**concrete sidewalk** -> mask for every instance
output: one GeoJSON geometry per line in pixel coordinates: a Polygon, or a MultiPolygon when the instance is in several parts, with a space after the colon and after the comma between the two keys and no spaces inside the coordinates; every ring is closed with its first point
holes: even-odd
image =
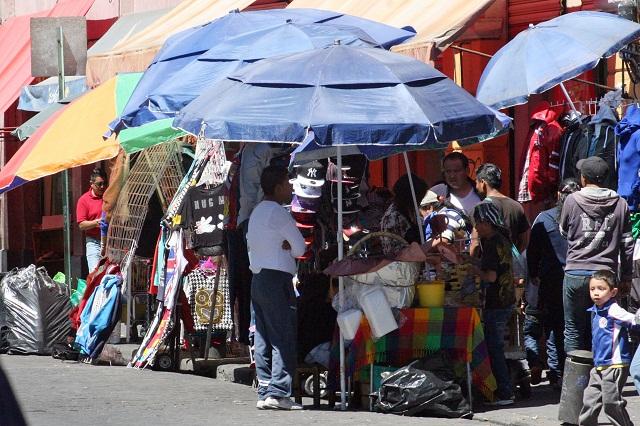
{"type": "MultiPolygon", "coordinates": [[[[312,423],[343,425],[438,425],[451,426],[480,424],[545,426],[559,424],[557,418],[559,394],[547,385],[534,386],[531,399],[517,402],[513,407],[494,409],[477,404],[474,420],[419,418],[404,417],[357,411],[342,412],[328,409],[325,404],[321,410],[311,410],[312,399],[307,398],[303,401],[308,408],[301,412],[257,411],[255,407],[256,395],[252,387],[194,375],[130,369],[124,367],[94,366],[56,360],[50,357],[0,355],[0,364],[7,375],[30,425],[116,425],[125,424],[148,425],[180,424],[189,425],[253,425],[257,424],[286,425],[312,423]]],[[[625,390],[630,416],[636,422],[640,421],[640,399],[630,381],[625,390]]],[[[600,421],[608,424],[602,415],[600,421]]]]}

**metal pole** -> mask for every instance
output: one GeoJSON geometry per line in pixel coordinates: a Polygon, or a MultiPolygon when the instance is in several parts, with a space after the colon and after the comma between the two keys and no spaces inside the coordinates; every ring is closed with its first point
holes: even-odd
{"type": "Polygon", "coordinates": [[[568,93],[568,92],[565,87],[563,82],[562,82],[558,85],[560,85],[561,89],[569,104],[572,110],[577,113],[578,112],[568,93]]]}
{"type": "MultiPolygon", "coordinates": [[[[64,244],[64,268],[65,280],[67,288],[67,293],[70,294],[72,282],[71,277],[71,223],[69,199],[69,171],[65,169],[62,173],[62,206],[64,222],[63,234],[64,244]]],[[[59,89],[58,100],[64,99],[65,89],[64,49],[64,39],[63,28],[59,26],[57,39],[58,67],[58,83],[59,89]]]]}
{"type": "MultiPolygon", "coordinates": [[[[341,146],[337,145],[337,152],[338,186],[338,208],[337,229],[338,257],[339,261],[343,259],[344,255],[343,224],[343,199],[342,176],[342,159],[341,146]]],[[[340,334],[340,376],[341,398],[341,410],[346,410],[346,394],[345,390],[346,386],[345,371],[345,349],[344,338],[341,329],[340,334]]],[[[343,277],[339,275],[339,299],[340,311],[342,311],[344,304],[344,284],[343,277]]]]}
{"type": "MultiPolygon", "coordinates": [[[[221,271],[222,265],[220,258],[217,262],[217,266],[215,274],[213,291],[210,298],[211,302],[209,316],[209,321],[207,325],[205,346],[204,351],[204,359],[208,360],[209,355],[209,351],[211,344],[211,338],[213,325],[214,315],[216,305],[217,295],[221,271]]],[[[194,372],[195,370],[195,364],[194,366],[194,372]]]]}
{"type": "Polygon", "coordinates": [[[425,244],[425,236],[421,226],[422,220],[420,214],[417,200],[415,192],[414,185],[407,153],[406,150],[403,154],[405,165],[406,170],[408,177],[416,216],[417,223],[419,230],[421,244],[425,244]]]}

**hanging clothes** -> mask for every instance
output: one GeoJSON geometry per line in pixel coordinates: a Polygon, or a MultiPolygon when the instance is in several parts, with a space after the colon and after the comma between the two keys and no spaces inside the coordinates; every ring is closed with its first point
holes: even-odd
{"type": "Polygon", "coordinates": [[[609,166],[610,171],[607,179],[603,182],[603,186],[616,191],[618,186],[617,157],[617,137],[615,133],[615,128],[618,123],[618,118],[614,110],[610,107],[606,105],[602,105],[595,116],[593,116],[589,122],[588,131],[588,151],[585,158],[591,156],[597,156],[605,160],[609,166]]]}
{"type": "Polygon", "coordinates": [[[197,249],[203,247],[216,247],[221,246],[223,242],[224,212],[226,188],[222,183],[213,187],[209,187],[205,185],[191,187],[185,196],[180,213],[181,220],[180,227],[191,230],[191,247],[197,249]]]}
{"type": "Polygon", "coordinates": [[[537,201],[542,201],[547,199],[555,193],[558,182],[560,157],[560,142],[563,131],[561,125],[556,121],[558,115],[547,102],[540,102],[536,107],[531,117],[531,130],[528,138],[529,142],[524,162],[524,169],[519,188],[518,202],[537,201]]]}
{"type": "Polygon", "coordinates": [[[580,174],[576,167],[577,161],[592,156],[598,156],[604,159],[609,166],[610,173],[601,186],[611,189],[616,190],[618,185],[618,177],[616,156],[617,144],[618,139],[615,133],[615,127],[618,121],[617,117],[613,109],[606,104],[602,104],[595,116],[574,116],[569,117],[562,142],[561,179],[572,178],[579,180],[580,174]]]}
{"type": "Polygon", "coordinates": [[[591,119],[589,115],[585,116],[579,113],[570,112],[561,119],[561,123],[565,130],[561,142],[560,181],[569,178],[573,178],[579,181],[579,173],[576,168],[576,164],[580,156],[578,146],[585,128],[591,119]]]}
{"type": "Polygon", "coordinates": [[[80,352],[92,359],[96,359],[100,354],[106,342],[120,318],[121,306],[120,300],[121,294],[122,276],[118,273],[113,275],[104,275],[99,285],[90,296],[81,314],[81,324],[77,332],[75,341],[75,345],[79,348],[80,352]]]}
{"type": "Polygon", "coordinates": [[[615,128],[615,133],[619,136],[618,155],[618,192],[622,197],[626,199],[631,211],[636,211],[640,202],[640,110],[637,105],[633,104],[628,107],[624,117],[615,128]]]}
{"type": "MultiPolygon", "coordinates": [[[[201,331],[206,330],[209,323],[212,295],[215,284],[215,274],[208,274],[199,269],[195,269],[185,278],[184,289],[187,295],[191,312],[194,322],[194,327],[196,331],[201,331]]],[[[215,308],[212,329],[230,331],[233,327],[229,295],[229,284],[226,269],[222,268],[220,272],[218,287],[214,304],[215,308]]]]}

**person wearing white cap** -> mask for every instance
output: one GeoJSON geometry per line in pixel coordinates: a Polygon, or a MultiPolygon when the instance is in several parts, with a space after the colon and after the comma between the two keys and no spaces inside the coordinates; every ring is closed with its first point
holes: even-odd
{"type": "Polygon", "coordinates": [[[453,243],[456,239],[469,240],[470,236],[470,228],[463,217],[457,210],[449,208],[441,204],[440,197],[434,192],[429,190],[420,203],[420,212],[424,220],[425,242],[435,237],[440,238],[444,240],[448,243],[453,243]],[[438,216],[443,217],[443,221],[433,220],[438,216]]]}

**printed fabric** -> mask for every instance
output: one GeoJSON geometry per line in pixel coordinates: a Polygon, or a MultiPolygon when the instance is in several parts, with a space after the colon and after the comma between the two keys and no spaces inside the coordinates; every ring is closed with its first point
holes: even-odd
{"type": "Polygon", "coordinates": [[[515,303],[515,289],[513,281],[512,266],[512,250],[510,241],[500,233],[496,232],[494,236],[481,241],[482,246],[481,269],[484,271],[496,271],[496,280],[493,282],[482,282],[485,291],[485,309],[499,309],[509,307],[515,303]]]}
{"type": "MultiPolygon", "coordinates": [[[[215,284],[215,274],[207,274],[199,269],[195,269],[186,277],[184,288],[188,298],[192,316],[194,321],[194,327],[196,331],[201,331],[206,330],[209,323],[212,295],[215,284]]],[[[221,269],[217,292],[215,302],[215,309],[213,317],[213,330],[231,330],[233,327],[229,297],[229,283],[226,269],[221,269]]]]}
{"type": "Polygon", "coordinates": [[[191,248],[212,247],[221,246],[223,241],[224,214],[225,198],[225,188],[222,183],[209,189],[205,186],[197,186],[190,188],[185,196],[180,213],[180,224],[182,228],[191,230],[191,248]]]}
{"type": "MultiPolygon", "coordinates": [[[[380,224],[380,229],[382,231],[394,234],[406,239],[406,234],[412,227],[411,222],[397,208],[396,203],[391,203],[382,218],[380,224]]],[[[382,247],[385,255],[391,255],[403,248],[403,244],[396,240],[389,238],[382,238],[382,247]]]]}

